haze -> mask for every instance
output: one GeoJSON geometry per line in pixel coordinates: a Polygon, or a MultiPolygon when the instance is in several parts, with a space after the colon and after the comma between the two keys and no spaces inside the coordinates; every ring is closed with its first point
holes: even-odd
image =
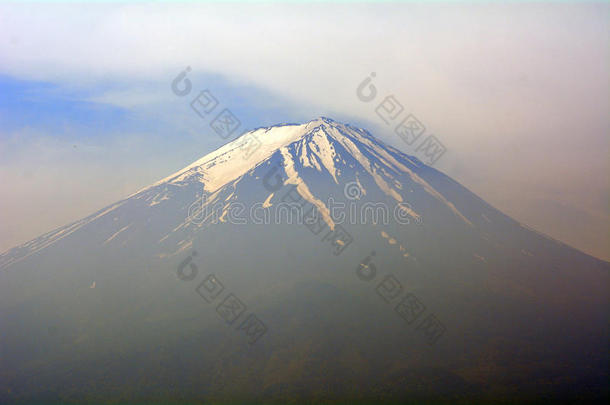
{"type": "Polygon", "coordinates": [[[376,73],[375,84],[382,96],[392,94],[448,147],[436,166],[502,211],[521,222],[599,258],[610,260],[609,108],[609,5],[605,3],[520,4],[445,4],[395,3],[348,5],[338,4],[180,4],[82,4],[56,5],[2,3],[0,7],[0,182],[4,186],[0,204],[0,250],[5,250],[120,199],[194,161],[225,143],[170,91],[170,81],[187,66],[191,67],[194,88],[209,89],[242,120],[242,130],[285,122],[305,122],[321,115],[359,124],[408,154],[413,152],[374,114],[375,105],[360,102],[354,90],[372,71],[376,73]]]}

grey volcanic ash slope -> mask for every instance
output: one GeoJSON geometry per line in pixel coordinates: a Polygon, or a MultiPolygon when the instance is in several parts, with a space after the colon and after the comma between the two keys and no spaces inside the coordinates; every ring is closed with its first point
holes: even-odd
{"type": "Polygon", "coordinates": [[[285,125],[253,130],[172,175],[88,217],[5,252],[0,259],[0,400],[43,399],[258,399],[482,399],[500,396],[508,398],[605,398],[608,394],[608,264],[521,226],[448,177],[374,138],[369,132],[325,118],[300,125],[285,125]],[[272,221],[287,201],[297,201],[317,214],[315,225],[272,221]],[[268,330],[254,345],[238,326],[251,312],[264,322],[268,330]],[[207,302],[196,289],[211,273],[226,287],[218,302],[207,302]],[[231,292],[248,308],[230,325],[218,305],[231,292]],[[432,341],[423,321],[432,315],[439,325],[432,341]],[[190,274],[178,277],[178,266],[190,274]]]}

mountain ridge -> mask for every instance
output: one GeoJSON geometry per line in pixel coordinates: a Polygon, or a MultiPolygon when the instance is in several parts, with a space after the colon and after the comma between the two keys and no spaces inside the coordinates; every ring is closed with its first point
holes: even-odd
{"type": "MultiPolygon", "coordinates": [[[[444,196],[443,191],[439,191],[417,173],[422,170],[440,174],[470,193],[486,205],[500,212],[459,183],[425,164],[415,157],[408,155],[376,138],[368,131],[322,116],[305,123],[286,123],[254,129],[243,134],[181,169],[139,190],[116,202],[104,207],[90,215],[45,233],[27,242],[9,249],[0,254],[0,270],[16,261],[6,259],[11,251],[29,250],[29,246],[36,246],[36,240],[41,239],[46,241],[39,246],[46,247],[48,239],[67,236],[76,228],[119,207],[125,202],[159,186],[177,184],[189,180],[201,183],[205,191],[211,195],[254,169],[273,155],[301,142],[299,146],[301,152],[310,145],[317,146],[318,150],[307,155],[286,154],[281,157],[284,167],[289,159],[295,159],[306,167],[315,167],[319,171],[328,171],[337,184],[333,171],[333,162],[328,159],[334,152],[331,144],[319,145],[333,139],[345,148],[345,143],[340,141],[341,136],[348,139],[354,148],[348,152],[357,154],[362,149],[370,148],[372,143],[385,149],[387,153],[375,153],[386,163],[386,167],[408,174],[413,181],[422,185],[425,191],[444,203],[468,224],[473,226],[471,221],[444,196]],[[252,136],[261,141],[257,151],[249,155],[245,154],[241,146],[245,139],[252,136]],[[224,165],[230,170],[218,171],[224,165]],[[320,152],[327,155],[320,158],[320,152]],[[301,141],[308,137],[307,143],[301,141]],[[354,141],[361,143],[353,146],[354,141]],[[396,158],[404,160],[399,163],[396,158]]],[[[607,264],[610,263],[581,251],[569,245],[511,218],[522,227],[534,232],[547,239],[607,264]]],[[[374,175],[373,170],[367,170],[375,179],[378,186],[399,203],[404,198],[381,178],[374,175]]],[[[370,162],[358,162],[362,166],[371,166],[370,162]]],[[[36,253],[37,249],[26,254],[36,253]]]]}

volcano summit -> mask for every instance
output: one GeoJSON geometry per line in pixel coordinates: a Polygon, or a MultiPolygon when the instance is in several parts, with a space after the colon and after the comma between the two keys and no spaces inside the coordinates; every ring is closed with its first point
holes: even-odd
{"type": "Polygon", "coordinates": [[[171,175],[83,219],[50,232],[0,255],[0,401],[9,402],[24,400],[100,400],[145,401],[150,398],[211,401],[434,400],[483,401],[500,396],[513,400],[608,399],[608,287],[610,265],[535,231],[511,219],[444,174],[382,142],[365,130],[321,117],[305,124],[287,124],[253,130],[171,175]],[[251,219],[267,215],[281,220],[257,222],[251,219]],[[360,214],[345,220],[352,209],[360,214]],[[283,221],[291,215],[300,221],[283,221]]]}

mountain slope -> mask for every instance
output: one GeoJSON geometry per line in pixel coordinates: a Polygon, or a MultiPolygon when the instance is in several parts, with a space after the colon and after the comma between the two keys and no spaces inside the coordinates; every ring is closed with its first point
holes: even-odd
{"type": "Polygon", "coordinates": [[[608,264],[522,226],[443,174],[381,142],[364,130],[323,118],[306,123],[255,129],[160,181],[84,219],[51,232],[0,255],[0,327],[1,331],[0,399],[95,399],[112,397],[130,401],[151,398],[311,400],[315,399],[490,398],[500,393],[508,398],[561,398],[567,394],[595,399],[607,397],[608,357],[608,264]],[[226,326],[217,305],[202,299],[200,283],[213,275],[248,308],[233,325],[226,326]],[[269,331],[252,346],[238,327],[249,312],[263,320],[269,331]]]}

